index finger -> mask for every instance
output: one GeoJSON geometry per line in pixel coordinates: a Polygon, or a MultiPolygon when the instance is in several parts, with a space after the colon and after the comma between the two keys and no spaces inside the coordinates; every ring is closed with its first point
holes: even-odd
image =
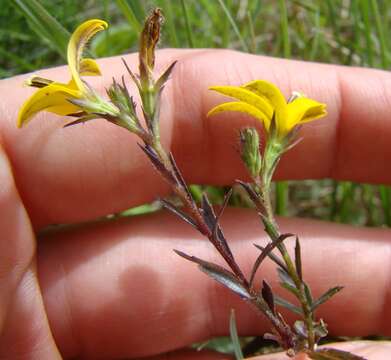
{"type": "MultiPolygon", "coordinates": [[[[391,133],[391,120],[388,111],[391,94],[391,75],[384,71],[354,68],[277,59],[223,50],[167,50],[158,52],[157,58],[161,69],[175,59],[179,60],[163,96],[161,120],[163,140],[168,149],[172,150],[189,183],[227,184],[246,175],[237,153],[237,132],[241,126],[256,124],[255,120],[235,114],[227,114],[208,119],[205,115],[210,108],[226,99],[208,91],[208,86],[218,84],[241,84],[254,79],[267,79],[277,84],[287,96],[295,89],[317,100],[328,104],[328,118],[306,125],[302,130],[303,141],[283,158],[277,175],[280,179],[331,178],[377,183],[391,183],[391,171],[387,168],[391,158],[391,148],[388,140],[391,133]]],[[[15,120],[18,109],[30,92],[19,88],[22,78],[1,81],[0,90],[9,96],[2,104],[3,121],[0,129],[3,143],[13,166],[17,183],[23,199],[36,225],[81,221],[144,203],[167,193],[167,187],[155,172],[138,148],[136,137],[102,120],[98,120],[78,127],[59,129],[66,121],[50,114],[41,114],[25,129],[16,131],[15,120]]],[[[125,73],[118,58],[102,59],[103,80],[92,79],[93,84],[102,90],[109,85],[112,76],[118,77],[125,73]]],[[[67,78],[65,68],[47,70],[46,75],[59,81],[67,78]]],[[[131,54],[127,58],[134,70],[136,64],[136,56],[131,54]]]]}

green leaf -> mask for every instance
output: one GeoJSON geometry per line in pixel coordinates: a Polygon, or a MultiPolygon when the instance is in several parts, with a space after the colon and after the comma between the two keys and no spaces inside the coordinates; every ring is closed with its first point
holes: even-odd
{"type": "Polygon", "coordinates": [[[313,311],[319,306],[328,300],[333,296],[343,289],[343,286],[337,286],[332,288],[331,288],[328,290],[314,302],[313,301],[312,307],[312,311],[313,311]]]}
{"type": "Polygon", "coordinates": [[[295,260],[296,270],[299,277],[302,282],[302,269],[301,252],[301,248],[298,236],[296,236],[295,253],[295,260]]]}
{"type": "Polygon", "coordinates": [[[234,350],[236,360],[242,360],[244,357],[241,348],[241,346],[237,331],[235,316],[235,312],[234,309],[231,309],[230,320],[230,335],[234,350]]]}
{"type": "Polygon", "coordinates": [[[324,348],[316,351],[308,352],[307,353],[310,358],[314,360],[366,360],[364,357],[358,356],[346,351],[329,348],[324,348]]]}
{"type": "Polygon", "coordinates": [[[305,296],[310,307],[312,308],[313,304],[313,299],[311,291],[308,285],[306,284],[308,283],[303,282],[305,296]]]}
{"type": "Polygon", "coordinates": [[[36,0],[12,0],[15,6],[20,10],[31,25],[32,30],[36,32],[40,37],[48,41],[49,45],[55,49],[65,60],[66,58],[68,41],[70,37],[70,33],[36,0]]]}
{"type": "Polygon", "coordinates": [[[303,316],[303,312],[301,308],[280,297],[278,295],[274,295],[274,300],[275,304],[283,307],[299,315],[303,316]]]}

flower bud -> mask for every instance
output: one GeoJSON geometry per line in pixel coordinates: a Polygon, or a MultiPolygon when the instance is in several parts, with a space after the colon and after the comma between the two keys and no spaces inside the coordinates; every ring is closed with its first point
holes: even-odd
{"type": "Polygon", "coordinates": [[[259,148],[260,146],[259,134],[255,128],[243,128],[240,133],[241,157],[247,168],[252,177],[255,177],[259,175],[261,168],[262,161],[260,150],[259,148]]]}
{"type": "Polygon", "coordinates": [[[155,48],[159,40],[160,36],[160,29],[163,18],[162,11],[157,7],[147,19],[144,26],[142,33],[140,37],[139,60],[139,67],[141,84],[145,86],[144,87],[152,82],[152,74],[155,62],[155,48]]]}

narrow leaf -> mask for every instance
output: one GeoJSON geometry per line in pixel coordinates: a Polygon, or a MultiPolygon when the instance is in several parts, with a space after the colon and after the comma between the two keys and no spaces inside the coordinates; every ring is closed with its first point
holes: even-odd
{"type": "Polygon", "coordinates": [[[177,207],[168,201],[163,199],[160,199],[162,206],[176,215],[180,218],[187,223],[191,225],[198,230],[198,227],[191,217],[182,211],[177,207]]]}
{"type": "Polygon", "coordinates": [[[175,173],[175,175],[179,183],[184,189],[190,202],[194,203],[194,201],[189,190],[185,181],[179,169],[171,152],[169,154],[169,159],[175,173]]]}
{"type": "Polygon", "coordinates": [[[277,268],[277,270],[280,281],[281,286],[292,293],[297,297],[299,296],[299,291],[296,287],[294,282],[288,273],[284,270],[280,268],[277,268]]]}
{"type": "Polygon", "coordinates": [[[172,175],[165,167],[163,163],[161,162],[156,153],[149,145],[143,145],[139,144],[139,146],[148,157],[152,163],[158,171],[168,182],[172,184],[172,183],[176,184],[176,180],[172,175]]]}
{"type": "Polygon", "coordinates": [[[275,304],[285,308],[299,315],[303,316],[303,313],[301,308],[280,297],[276,295],[274,295],[274,300],[275,304]]]}
{"type": "Polygon", "coordinates": [[[237,330],[236,322],[235,317],[235,313],[234,309],[231,309],[230,320],[230,335],[234,350],[236,360],[240,360],[244,359],[243,352],[242,354],[241,346],[237,330]]]}
{"type": "Polygon", "coordinates": [[[343,286],[338,286],[331,288],[328,290],[313,303],[312,307],[312,311],[313,311],[319,306],[328,300],[333,296],[343,289],[343,286]]]}
{"type": "Polygon", "coordinates": [[[295,284],[293,280],[290,276],[285,270],[278,268],[277,270],[279,278],[282,283],[286,283],[291,286],[294,287],[295,287],[295,284]]]}
{"type": "Polygon", "coordinates": [[[302,282],[303,275],[302,277],[302,269],[301,252],[301,248],[298,236],[296,236],[295,253],[295,260],[296,270],[299,277],[302,282]]]}
{"type": "Polygon", "coordinates": [[[313,304],[313,299],[311,291],[307,283],[303,282],[304,290],[305,295],[308,303],[311,308],[312,308],[313,304]]]}
{"type": "Polygon", "coordinates": [[[139,91],[140,93],[141,91],[141,87],[139,79],[137,77],[131,70],[124,58],[121,58],[122,61],[128,73],[133,81],[136,85],[139,91]]]}
{"type": "MultiPolygon", "coordinates": [[[[101,118],[101,116],[94,114],[87,114],[89,115],[82,116],[75,120],[64,125],[64,128],[87,122],[88,121],[95,119],[97,119],[101,118]]],[[[76,113],[75,116],[77,115],[76,113]]]]}
{"type": "Polygon", "coordinates": [[[219,222],[221,217],[225,210],[231,197],[233,191],[232,188],[225,194],[224,198],[223,203],[218,214],[217,215],[215,219],[215,225],[214,223],[213,233],[216,238],[219,234],[218,233],[219,228],[221,229],[219,226],[219,222]]]}
{"type": "Polygon", "coordinates": [[[155,88],[159,89],[160,88],[165,84],[169,77],[177,62],[178,61],[174,61],[162,74],[156,82],[155,87],[155,88]]]}
{"type": "Polygon", "coordinates": [[[268,305],[273,314],[275,314],[275,309],[274,298],[272,290],[268,283],[264,280],[263,279],[263,284],[261,292],[262,297],[268,305]]]}
{"type": "MultiPolygon", "coordinates": [[[[257,271],[259,267],[265,258],[268,256],[270,257],[271,251],[279,244],[287,238],[291,234],[283,234],[287,236],[285,236],[281,235],[276,241],[268,243],[256,260],[253,266],[250,279],[250,284],[251,286],[253,282],[257,271]]],[[[281,263],[280,267],[282,264],[284,269],[287,272],[286,266],[281,263]]],[[[254,244],[257,248],[261,248],[260,247],[254,244]]],[[[278,261],[280,261],[279,258],[278,261]]]]}
{"type": "Polygon", "coordinates": [[[240,180],[236,180],[237,183],[242,186],[249,196],[252,201],[256,207],[259,214],[259,215],[263,215],[264,211],[263,212],[263,208],[261,208],[261,202],[258,195],[253,189],[251,185],[251,184],[244,182],[240,180]]]}
{"type": "MultiPolygon", "coordinates": [[[[286,272],[288,271],[285,265],[276,255],[269,251],[267,254],[267,256],[281,268],[285,270],[286,272]]],[[[259,245],[255,244],[253,245],[259,249],[259,250],[264,251],[265,251],[266,247],[265,248],[259,245]]]]}
{"type": "Polygon", "coordinates": [[[329,348],[323,348],[316,351],[308,351],[307,353],[310,358],[314,360],[366,360],[366,358],[359,356],[353,354],[349,352],[341,350],[329,348]]]}
{"type": "Polygon", "coordinates": [[[219,265],[209,262],[205,261],[194,256],[188,255],[178,250],[174,250],[178,255],[182,257],[199,265],[200,270],[202,271],[218,282],[225,286],[237,294],[242,298],[246,300],[251,299],[251,296],[243,285],[240,280],[238,280],[234,274],[219,265]]]}
{"type": "Polygon", "coordinates": [[[204,219],[209,228],[212,233],[218,236],[214,238],[218,243],[219,249],[224,252],[227,257],[234,261],[233,255],[230,249],[222,231],[220,227],[217,223],[217,219],[212,206],[205,192],[202,197],[201,203],[202,213],[204,219]]]}

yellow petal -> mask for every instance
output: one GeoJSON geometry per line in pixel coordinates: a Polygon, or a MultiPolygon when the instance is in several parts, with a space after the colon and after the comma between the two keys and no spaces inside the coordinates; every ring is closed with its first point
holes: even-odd
{"type": "Polygon", "coordinates": [[[270,117],[260,110],[253,106],[249,104],[242,102],[229,102],[218,105],[213,108],[208,112],[207,116],[211,116],[223,112],[228,111],[232,111],[244,113],[249,115],[257,119],[264,124],[265,127],[268,131],[270,124],[270,117]]]}
{"type": "Polygon", "coordinates": [[[107,28],[108,25],[105,21],[97,19],[93,19],[85,22],[80,25],[73,33],[70,39],[68,46],[67,54],[68,62],[72,76],[77,85],[80,90],[84,89],[84,85],[80,79],[81,63],[81,59],[84,48],[89,40],[98,32],[107,28]]]}
{"type": "Polygon", "coordinates": [[[236,99],[242,102],[250,105],[256,108],[266,115],[270,120],[273,114],[273,109],[270,105],[264,98],[257,95],[257,94],[242,87],[234,86],[213,86],[208,89],[215,91],[219,93],[236,99]]]}
{"type": "Polygon", "coordinates": [[[282,127],[283,132],[285,133],[291,130],[295,126],[299,124],[309,122],[322,117],[327,114],[326,109],[326,105],[305,97],[299,97],[292,102],[287,105],[287,117],[282,127]]]}
{"type": "Polygon", "coordinates": [[[268,100],[273,108],[277,110],[286,107],[286,101],[283,95],[279,89],[273,84],[264,80],[256,80],[243,85],[243,88],[247,89],[253,92],[259,96],[264,98],[268,100]]]}
{"type": "Polygon", "coordinates": [[[85,58],[81,60],[80,65],[79,74],[83,76],[100,76],[101,74],[100,69],[98,65],[95,61],[95,60],[89,58],[85,58]]]}
{"type": "Polygon", "coordinates": [[[70,103],[67,99],[74,98],[79,98],[82,94],[78,91],[70,88],[65,85],[58,83],[51,83],[51,84],[36,91],[23,105],[20,110],[18,115],[17,126],[21,127],[40,111],[49,111],[61,115],[66,115],[80,111],[80,108],[70,103]]]}
{"type": "Polygon", "coordinates": [[[243,85],[243,87],[255,93],[260,97],[262,97],[268,101],[275,111],[275,119],[276,123],[277,131],[280,132],[279,128],[284,128],[284,123],[288,117],[287,110],[287,104],[285,99],[278,87],[271,83],[267,81],[263,80],[256,80],[243,85]]]}

